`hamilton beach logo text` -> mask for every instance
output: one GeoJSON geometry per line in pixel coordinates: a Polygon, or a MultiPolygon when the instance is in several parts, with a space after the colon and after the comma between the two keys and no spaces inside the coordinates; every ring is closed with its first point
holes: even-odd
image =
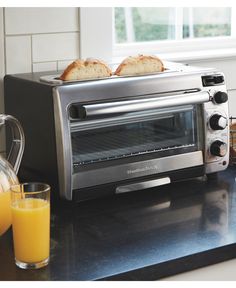
{"type": "Polygon", "coordinates": [[[156,170],[158,173],[158,166],[154,165],[156,166],[146,166],[142,168],[138,168],[133,170],[127,170],[127,174],[129,175],[132,174],[139,173],[152,170],[156,170]]]}

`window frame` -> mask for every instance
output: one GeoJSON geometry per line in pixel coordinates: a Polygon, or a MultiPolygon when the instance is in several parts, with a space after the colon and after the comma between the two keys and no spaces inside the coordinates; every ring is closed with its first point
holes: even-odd
{"type": "Polygon", "coordinates": [[[80,42],[80,55],[82,58],[93,57],[101,58],[110,63],[116,63],[121,57],[125,57],[128,55],[135,55],[138,53],[158,54],[162,56],[167,60],[180,60],[185,58],[189,52],[193,58],[194,56],[194,51],[198,59],[197,53],[201,50],[203,59],[205,50],[207,58],[211,53],[212,50],[215,57],[219,49],[219,55],[224,55],[224,50],[232,56],[236,56],[236,8],[231,6],[232,12],[232,36],[224,36],[208,38],[201,38],[177,40],[168,40],[119,44],[114,44],[114,27],[113,23],[114,11],[114,7],[80,7],[80,29],[81,33],[80,42]],[[101,37],[102,34],[102,41],[97,41],[97,39],[101,37]],[[97,38],[93,36],[97,34],[97,38]]]}

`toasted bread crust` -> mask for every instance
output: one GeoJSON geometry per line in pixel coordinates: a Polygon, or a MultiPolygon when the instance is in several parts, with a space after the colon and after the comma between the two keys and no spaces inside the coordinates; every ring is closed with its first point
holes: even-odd
{"type": "Polygon", "coordinates": [[[65,70],[60,77],[60,79],[64,81],[75,80],[95,79],[98,78],[109,77],[113,74],[111,70],[106,63],[97,59],[88,59],[84,60],[78,59],[71,63],[65,70]]]}
{"type": "Polygon", "coordinates": [[[163,63],[158,57],[150,55],[139,55],[137,56],[131,56],[124,59],[121,63],[116,70],[114,74],[120,76],[126,75],[130,75],[145,74],[155,72],[160,72],[164,71],[164,67],[163,63]]]}

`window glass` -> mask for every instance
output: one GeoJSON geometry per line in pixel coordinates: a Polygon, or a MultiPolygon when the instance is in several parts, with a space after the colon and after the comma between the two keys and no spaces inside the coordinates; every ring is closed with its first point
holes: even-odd
{"type": "Polygon", "coordinates": [[[229,36],[231,35],[231,8],[210,8],[204,7],[206,8],[183,8],[183,38],[191,38],[206,37],[229,36]]]}
{"type": "Polygon", "coordinates": [[[152,8],[154,7],[116,7],[115,10],[115,41],[117,44],[121,43],[125,44],[126,43],[150,41],[163,40],[180,40],[186,38],[213,37],[222,36],[231,36],[231,8],[223,7],[196,7],[192,8],[158,7],[152,8]]]}
{"type": "Polygon", "coordinates": [[[132,8],[128,7],[124,7],[120,8],[115,8],[115,20],[116,42],[118,43],[151,41],[160,40],[175,39],[175,8],[140,8],[136,7],[132,8]]]}

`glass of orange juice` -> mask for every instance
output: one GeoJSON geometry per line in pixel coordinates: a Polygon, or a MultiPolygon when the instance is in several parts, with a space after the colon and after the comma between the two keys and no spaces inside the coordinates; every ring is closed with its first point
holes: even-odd
{"type": "Polygon", "coordinates": [[[47,265],[49,261],[50,241],[50,186],[43,183],[31,183],[18,184],[11,186],[11,204],[12,216],[13,238],[15,258],[15,262],[18,267],[25,269],[35,269],[43,267],[47,265]]]}

